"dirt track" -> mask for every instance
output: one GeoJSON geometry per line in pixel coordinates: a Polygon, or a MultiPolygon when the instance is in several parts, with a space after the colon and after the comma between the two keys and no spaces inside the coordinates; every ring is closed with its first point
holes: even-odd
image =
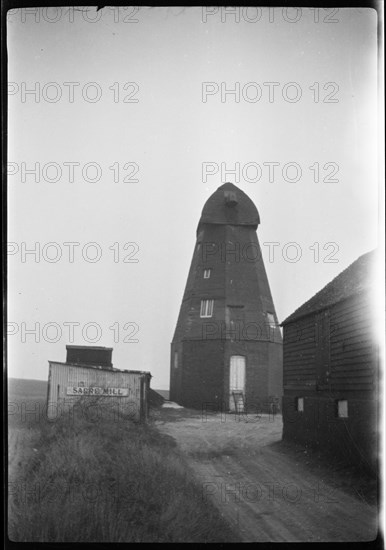
{"type": "Polygon", "coordinates": [[[280,416],[255,418],[247,422],[232,415],[211,414],[205,419],[200,415],[182,409],[178,410],[163,409],[156,424],[161,431],[173,437],[188,459],[189,463],[202,487],[202,498],[213,500],[223,514],[239,533],[242,542],[288,542],[367,541],[376,538],[378,512],[376,506],[355,495],[355,486],[351,492],[336,476],[332,476],[328,465],[307,465],[307,457],[291,452],[286,452],[281,445],[282,421],[280,416]]]}

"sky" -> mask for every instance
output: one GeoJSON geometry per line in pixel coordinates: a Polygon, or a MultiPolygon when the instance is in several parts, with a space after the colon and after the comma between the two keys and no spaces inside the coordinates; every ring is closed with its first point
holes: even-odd
{"type": "Polygon", "coordinates": [[[67,344],[113,346],[113,363],[116,368],[151,371],[153,388],[168,389],[170,346],[192,257],[198,223],[205,200],[227,180],[241,188],[255,202],[261,218],[258,235],[279,323],[356,259],[379,245],[382,193],[379,183],[378,107],[376,12],[370,9],[250,8],[166,8],[85,8],[24,8],[8,12],[7,39],[8,75],[8,377],[48,380],[48,360],[65,361],[67,344]]]}

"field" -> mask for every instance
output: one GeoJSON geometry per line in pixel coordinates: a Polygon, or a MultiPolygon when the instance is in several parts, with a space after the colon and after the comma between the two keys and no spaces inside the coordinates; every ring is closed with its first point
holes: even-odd
{"type": "Polygon", "coordinates": [[[98,421],[81,414],[81,409],[74,415],[65,415],[54,422],[47,422],[44,413],[46,383],[35,381],[10,380],[8,391],[9,410],[8,527],[9,538],[14,541],[45,542],[227,542],[238,541],[237,536],[224,520],[215,505],[203,499],[201,489],[173,438],[158,431],[153,424],[141,425],[111,417],[106,410],[98,421]]]}

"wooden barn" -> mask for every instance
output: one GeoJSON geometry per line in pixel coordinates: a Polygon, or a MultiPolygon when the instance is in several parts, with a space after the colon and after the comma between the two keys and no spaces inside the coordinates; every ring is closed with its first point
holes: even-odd
{"type": "Polygon", "coordinates": [[[248,412],[271,410],[272,405],[280,406],[282,394],[282,338],[256,232],[260,219],[256,206],[244,192],[231,183],[226,183],[218,188],[205,203],[197,230],[197,237],[190,269],[171,347],[170,386],[170,399],[184,406],[198,409],[211,406],[215,409],[248,412]]]}
{"type": "Polygon", "coordinates": [[[378,326],[375,313],[373,289],[376,264],[376,252],[372,251],[360,257],[307,302],[300,307],[283,322],[283,364],[284,386],[283,409],[283,438],[327,450],[352,463],[374,470],[377,462],[377,450],[379,352],[376,334],[378,326]]]}
{"type": "Polygon", "coordinates": [[[104,410],[108,410],[114,415],[118,415],[138,421],[146,421],[148,417],[149,397],[151,373],[142,371],[117,370],[111,363],[112,348],[89,346],[73,346],[67,345],[67,362],[49,361],[49,370],[47,400],[47,417],[53,421],[77,404],[86,416],[101,414],[104,410]]]}

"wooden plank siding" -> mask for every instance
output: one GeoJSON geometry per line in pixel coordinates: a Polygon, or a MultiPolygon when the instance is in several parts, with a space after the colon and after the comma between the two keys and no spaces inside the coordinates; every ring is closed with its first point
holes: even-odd
{"type": "MultiPolygon", "coordinates": [[[[90,404],[96,408],[98,403],[109,407],[117,413],[120,412],[135,420],[146,420],[148,413],[148,393],[150,385],[150,373],[135,371],[120,371],[73,364],[49,361],[49,373],[47,397],[47,418],[54,420],[79,403],[83,403],[84,412],[90,404]],[[127,390],[125,396],[80,396],[68,391],[70,387],[103,388],[123,388],[127,390]]],[[[100,410],[94,409],[99,413],[104,410],[101,406],[100,410]]]]}
{"type": "Polygon", "coordinates": [[[374,474],[379,466],[379,438],[380,400],[379,391],[380,361],[379,344],[377,340],[377,321],[372,298],[373,286],[370,267],[375,257],[369,253],[361,257],[298,309],[283,322],[283,372],[284,384],[283,407],[283,439],[323,449],[349,463],[354,464],[374,474]]]}
{"type": "Polygon", "coordinates": [[[365,291],[334,305],[331,309],[334,330],[331,336],[330,362],[331,370],[331,390],[345,390],[370,391],[375,390],[377,366],[377,351],[374,336],[374,321],[372,317],[372,311],[369,305],[369,295],[365,291]]]}
{"type": "Polygon", "coordinates": [[[284,327],[283,342],[283,365],[284,363],[283,377],[284,389],[291,387],[294,389],[309,389],[315,386],[316,381],[315,358],[316,351],[315,328],[313,318],[306,318],[299,320],[284,327]]]}
{"type": "Polygon", "coordinates": [[[330,391],[346,389],[364,390],[372,390],[376,381],[376,360],[377,352],[374,340],[373,322],[371,310],[368,305],[368,294],[364,292],[334,305],[322,312],[315,313],[284,326],[283,342],[284,386],[288,388],[295,385],[299,388],[309,389],[312,384],[323,386],[330,391]]]}

